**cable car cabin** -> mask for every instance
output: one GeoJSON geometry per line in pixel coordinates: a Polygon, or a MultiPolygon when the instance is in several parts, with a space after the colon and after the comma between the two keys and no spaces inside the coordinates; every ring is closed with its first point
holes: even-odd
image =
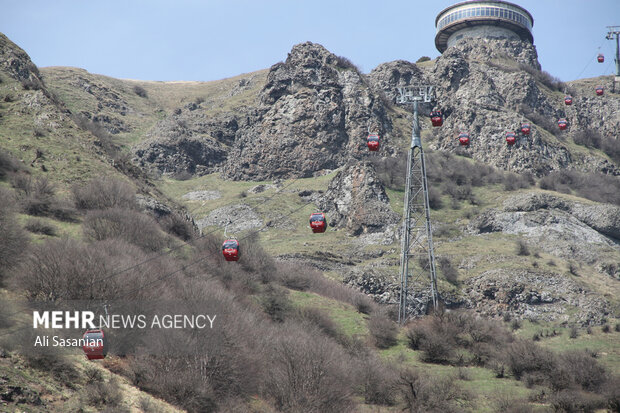
{"type": "Polygon", "coordinates": [[[470,142],[470,138],[468,133],[460,133],[458,137],[459,143],[462,146],[468,146],[470,142]]]}
{"type": "Polygon", "coordinates": [[[89,330],[85,332],[83,336],[84,344],[82,348],[89,361],[90,360],[103,359],[107,356],[107,345],[104,333],[100,328],[95,330],[89,330]]]}
{"type": "Polygon", "coordinates": [[[228,261],[239,261],[239,242],[235,239],[229,239],[224,242],[222,246],[222,250],[224,258],[228,261]]]}
{"type": "Polygon", "coordinates": [[[311,215],[309,220],[310,226],[314,234],[315,233],[322,233],[326,231],[327,225],[325,214],[321,212],[316,212],[311,215]]]}
{"type": "Polygon", "coordinates": [[[441,112],[442,111],[432,111],[430,115],[431,120],[433,128],[434,127],[438,127],[442,126],[443,122],[443,116],[441,112]]]}
{"type": "Polygon", "coordinates": [[[605,59],[604,60],[604,55],[602,54],[598,54],[597,59],[598,63],[604,63],[605,59]]]}
{"type": "Polygon", "coordinates": [[[369,150],[372,151],[378,151],[380,146],[379,137],[377,134],[369,134],[367,138],[367,145],[369,150]]]}
{"type": "Polygon", "coordinates": [[[604,88],[602,86],[598,86],[595,90],[596,91],[596,95],[599,96],[605,95],[604,94],[604,88]]]}
{"type": "Polygon", "coordinates": [[[566,119],[562,118],[558,120],[558,126],[560,130],[565,130],[567,129],[568,123],[566,119]]]}
{"type": "Polygon", "coordinates": [[[516,136],[514,132],[507,132],[506,135],[506,143],[511,146],[515,144],[516,142],[516,136]]]}
{"type": "Polygon", "coordinates": [[[523,135],[529,135],[531,130],[531,127],[529,123],[523,123],[520,130],[523,135]]]}
{"type": "Polygon", "coordinates": [[[573,101],[572,97],[569,95],[567,95],[564,100],[565,105],[572,105],[573,101]]]}

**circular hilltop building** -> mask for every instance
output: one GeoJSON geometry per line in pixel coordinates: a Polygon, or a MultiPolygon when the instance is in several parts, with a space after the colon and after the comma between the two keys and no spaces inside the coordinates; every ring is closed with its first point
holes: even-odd
{"type": "Polygon", "coordinates": [[[500,38],[519,39],[533,43],[532,29],[534,20],[531,14],[525,9],[513,3],[499,0],[492,0],[480,1],[472,0],[455,4],[441,11],[438,15],[435,23],[437,31],[435,42],[437,48],[441,53],[461,39],[466,37],[483,38],[500,38]]]}

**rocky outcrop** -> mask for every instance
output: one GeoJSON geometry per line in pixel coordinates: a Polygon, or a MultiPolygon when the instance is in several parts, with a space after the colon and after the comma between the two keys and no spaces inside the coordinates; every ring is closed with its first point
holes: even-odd
{"type": "Polygon", "coordinates": [[[565,259],[575,259],[592,265],[603,256],[611,253],[620,255],[620,247],[618,235],[620,235],[620,207],[608,204],[591,205],[563,199],[549,194],[534,193],[518,195],[505,201],[503,210],[491,209],[486,211],[472,220],[469,225],[469,230],[476,233],[500,232],[523,236],[536,245],[536,248],[565,259]]]}
{"type": "Polygon", "coordinates": [[[467,149],[468,154],[475,159],[505,170],[518,172],[529,171],[540,177],[554,170],[570,168],[612,174],[620,173],[618,168],[599,155],[581,153],[576,156],[563,141],[577,131],[589,128],[599,130],[603,136],[612,139],[620,124],[620,100],[605,96],[597,101],[593,93],[594,85],[583,97],[580,88],[574,96],[574,106],[567,107],[547,85],[557,89],[559,84],[550,76],[541,72],[535,47],[527,42],[504,39],[464,39],[439,56],[433,65],[417,66],[409,62],[397,61],[378,66],[369,76],[373,84],[391,98],[396,96],[396,87],[424,83],[435,84],[437,101],[445,116],[444,127],[432,129],[431,148],[448,151],[460,150],[455,138],[462,130],[471,134],[471,144],[467,149]],[[517,131],[522,121],[528,121],[534,126],[530,136],[520,138],[514,147],[507,146],[504,139],[506,131],[517,131]],[[569,118],[570,131],[560,134],[555,123],[561,117],[569,118]]]}
{"type": "Polygon", "coordinates": [[[134,149],[136,160],[141,166],[152,165],[162,173],[177,174],[183,172],[200,175],[211,173],[218,170],[228,157],[228,147],[234,140],[238,125],[237,119],[229,114],[213,119],[207,118],[202,111],[198,111],[199,103],[190,103],[183,110],[179,109],[177,113],[161,121],[148,132],[146,140],[137,145],[134,149]]]}
{"type": "Polygon", "coordinates": [[[359,235],[369,233],[384,232],[399,222],[399,215],[392,210],[389,203],[389,199],[372,165],[368,162],[349,164],[333,178],[319,203],[320,208],[328,214],[330,225],[339,228],[345,228],[353,235],[359,235]]]}
{"type": "Polygon", "coordinates": [[[41,86],[41,81],[38,69],[26,52],[8,39],[4,34],[0,33],[0,72],[7,74],[17,81],[24,82],[31,82],[31,84],[41,86]]]}
{"type": "Polygon", "coordinates": [[[520,270],[508,270],[499,268],[487,271],[479,275],[466,280],[466,284],[463,291],[468,302],[467,306],[487,316],[495,316],[508,313],[519,318],[549,321],[572,322],[577,322],[583,325],[601,324],[609,313],[609,304],[599,295],[587,291],[572,279],[561,274],[536,272],[524,269],[520,270]],[[571,310],[576,308],[580,310],[575,314],[571,310]]]}
{"type": "Polygon", "coordinates": [[[337,57],[318,44],[308,42],[294,46],[285,62],[274,65],[270,70],[266,84],[259,96],[259,106],[248,128],[239,131],[229,155],[227,164],[222,173],[226,178],[259,180],[280,177],[309,177],[318,171],[336,169],[352,158],[361,159],[368,155],[365,146],[365,138],[370,124],[382,135],[384,148],[388,154],[392,126],[381,101],[368,85],[364,76],[346,59],[337,57]]]}
{"type": "Polygon", "coordinates": [[[423,84],[427,83],[421,70],[413,63],[402,60],[398,60],[379,65],[369,73],[368,77],[372,84],[379,90],[383,91],[388,99],[394,102],[398,94],[397,87],[403,87],[415,84],[423,84]]]}

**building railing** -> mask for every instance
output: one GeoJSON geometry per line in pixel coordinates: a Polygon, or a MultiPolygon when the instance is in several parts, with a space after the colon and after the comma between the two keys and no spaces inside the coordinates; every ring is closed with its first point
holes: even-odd
{"type": "Polygon", "coordinates": [[[465,19],[481,17],[483,18],[498,19],[504,19],[518,24],[526,28],[531,31],[532,27],[532,21],[524,15],[516,11],[498,7],[472,7],[451,12],[440,19],[437,25],[437,31],[439,31],[449,24],[465,19]]]}

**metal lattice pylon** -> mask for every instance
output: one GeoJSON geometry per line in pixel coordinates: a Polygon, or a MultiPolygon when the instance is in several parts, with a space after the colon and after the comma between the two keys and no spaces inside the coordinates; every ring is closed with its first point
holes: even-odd
{"type": "Polygon", "coordinates": [[[398,88],[399,94],[397,103],[413,103],[413,114],[412,137],[408,156],[406,186],[405,191],[403,228],[402,233],[399,315],[398,319],[400,323],[404,323],[407,318],[409,288],[409,281],[419,281],[429,275],[430,281],[430,295],[433,309],[437,308],[438,300],[434,250],[433,246],[428,193],[428,185],[424,155],[421,141],[418,114],[418,107],[420,103],[431,103],[433,99],[434,86],[424,86],[398,88]]]}

